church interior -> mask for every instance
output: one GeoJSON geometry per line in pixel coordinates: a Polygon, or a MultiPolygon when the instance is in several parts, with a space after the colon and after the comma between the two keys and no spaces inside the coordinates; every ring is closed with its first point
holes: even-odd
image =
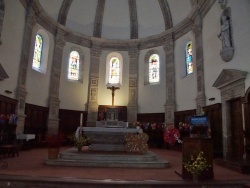
{"type": "MultiPolygon", "coordinates": [[[[59,154],[65,157],[64,164],[70,166],[75,164],[65,162],[71,154],[67,153],[72,145],[72,135],[79,138],[78,130],[87,135],[88,149],[85,155],[89,172],[94,173],[88,164],[95,169],[101,167],[103,173],[114,170],[113,174],[121,173],[101,163],[99,167],[92,154],[100,150],[107,156],[125,151],[132,154],[123,154],[121,158],[133,169],[138,166],[137,172],[143,174],[144,169],[138,167],[140,162],[150,157],[163,156],[164,160],[158,163],[156,168],[163,168],[158,171],[154,169],[153,184],[150,178],[142,176],[138,182],[134,180],[112,184],[96,182],[96,187],[124,187],[142,183],[140,187],[160,186],[184,187],[188,185],[200,187],[199,183],[194,185],[187,181],[191,177],[182,160],[194,150],[196,156],[198,151],[204,152],[209,164],[208,170],[199,177],[206,187],[222,186],[227,187],[250,187],[250,74],[250,57],[248,45],[250,41],[250,0],[244,0],[70,0],[0,0],[0,172],[1,186],[5,187],[15,185],[20,187],[35,186],[35,182],[39,181],[39,186],[56,187],[59,180],[31,180],[32,173],[27,173],[22,177],[10,177],[16,173],[10,168],[18,164],[22,169],[29,165],[19,161],[29,161],[30,156],[34,157],[34,161],[41,161],[42,151],[46,151],[49,143],[48,135],[60,135],[60,143],[66,152],[59,154]],[[180,171],[171,175],[165,174],[164,169],[175,168],[175,164],[180,171]],[[157,179],[158,174],[163,174],[169,177],[157,179]],[[231,170],[234,174],[230,177],[236,182],[229,181],[231,170]],[[225,179],[215,176],[224,173],[225,179]],[[126,158],[132,163],[127,163],[126,158]]],[[[56,172],[53,165],[62,165],[62,161],[44,159],[46,171],[56,172]]],[[[95,177],[86,175],[89,179],[80,182],[74,181],[74,188],[83,185],[91,187],[95,177]]],[[[115,154],[110,161],[111,167],[117,167],[125,173],[126,169],[113,161],[119,157],[115,154]]],[[[78,152],[70,157],[81,164],[78,152]]],[[[78,173],[87,167],[82,164],[83,168],[75,169],[78,173]]],[[[113,176],[109,176],[108,181],[113,182],[113,176]]],[[[82,177],[73,172],[76,179],[82,177]]],[[[63,187],[63,183],[59,183],[57,187],[63,187]]],[[[74,171],[74,167],[70,167],[70,171],[74,171]]],[[[38,178],[40,173],[34,172],[38,178]]],[[[121,180],[123,177],[114,177],[121,180]]],[[[96,179],[103,177],[97,175],[96,179]]],[[[41,177],[47,176],[41,173],[41,177]]]]}

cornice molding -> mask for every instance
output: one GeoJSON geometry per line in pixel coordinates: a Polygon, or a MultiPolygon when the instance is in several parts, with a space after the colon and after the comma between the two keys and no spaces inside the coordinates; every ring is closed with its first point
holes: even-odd
{"type": "MultiPolygon", "coordinates": [[[[137,39],[129,39],[125,40],[119,39],[103,39],[95,37],[88,36],[74,31],[58,23],[49,16],[42,8],[38,0],[34,0],[32,7],[35,11],[37,23],[42,26],[55,36],[58,28],[63,29],[66,42],[69,42],[90,48],[92,44],[96,42],[101,41],[101,47],[103,50],[107,50],[128,51],[130,48],[132,42],[138,44],[138,49],[140,50],[147,49],[160,46],[163,46],[168,38],[173,37],[174,42],[176,40],[190,31],[192,31],[192,28],[196,14],[195,7],[188,16],[188,17],[178,24],[172,28],[165,31],[159,34],[143,38],[137,39]]],[[[207,13],[216,0],[209,1],[200,1],[200,10],[203,17],[207,13]]],[[[24,7],[27,8],[27,0],[20,0],[24,7]]]]}

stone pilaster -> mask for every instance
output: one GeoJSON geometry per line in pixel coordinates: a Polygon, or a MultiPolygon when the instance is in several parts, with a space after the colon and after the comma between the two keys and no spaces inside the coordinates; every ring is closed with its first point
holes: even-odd
{"type": "Polygon", "coordinates": [[[130,60],[129,67],[129,100],[127,108],[128,108],[128,117],[127,115],[128,122],[134,122],[137,120],[138,106],[138,66],[139,50],[134,46],[133,48],[132,46],[128,53],[129,55],[130,60]]]}
{"type": "Polygon", "coordinates": [[[168,39],[164,45],[165,54],[166,64],[166,101],[164,106],[165,110],[165,124],[169,125],[174,123],[174,119],[175,103],[175,75],[174,56],[174,42],[172,39],[168,39]]]}
{"type": "Polygon", "coordinates": [[[196,55],[196,59],[195,59],[197,67],[197,88],[196,107],[196,114],[201,114],[202,112],[202,107],[207,105],[206,104],[205,86],[204,79],[204,64],[203,51],[202,32],[202,18],[199,12],[200,11],[196,11],[198,12],[195,19],[193,27],[193,32],[195,36],[195,42],[196,50],[195,48],[196,55]]]}
{"type": "Polygon", "coordinates": [[[32,34],[32,30],[36,23],[36,20],[35,15],[31,8],[27,10],[26,22],[25,25],[23,40],[22,51],[20,61],[19,73],[18,82],[16,90],[16,99],[18,100],[18,104],[16,110],[17,116],[18,114],[18,119],[16,131],[17,134],[23,133],[24,129],[24,123],[26,115],[24,114],[25,110],[25,105],[27,92],[26,89],[26,82],[28,65],[28,61],[29,57],[31,40],[32,34]]]}
{"type": "Polygon", "coordinates": [[[48,127],[48,133],[50,133],[54,134],[58,133],[59,121],[58,114],[59,116],[59,104],[60,106],[59,95],[60,80],[61,72],[61,66],[62,58],[63,48],[66,42],[64,38],[63,34],[59,29],[55,38],[55,43],[53,60],[51,78],[50,92],[49,101],[49,108],[48,127]]]}
{"type": "Polygon", "coordinates": [[[5,5],[4,0],[0,0],[0,46],[2,43],[1,36],[3,25],[4,16],[5,12],[5,5]]]}
{"type": "Polygon", "coordinates": [[[90,71],[90,76],[89,81],[90,79],[89,86],[88,103],[86,106],[88,110],[88,116],[87,125],[90,126],[94,126],[96,121],[97,121],[98,109],[98,102],[97,104],[98,96],[98,89],[99,75],[99,71],[100,57],[102,52],[100,46],[101,45],[97,43],[95,44],[94,44],[91,50],[91,54],[90,71]]]}

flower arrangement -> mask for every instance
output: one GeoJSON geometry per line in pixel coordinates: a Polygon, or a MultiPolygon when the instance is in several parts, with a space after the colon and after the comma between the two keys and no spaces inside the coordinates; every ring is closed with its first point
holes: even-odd
{"type": "Polygon", "coordinates": [[[81,151],[81,148],[84,146],[88,146],[89,144],[89,138],[85,135],[83,131],[79,129],[80,130],[77,130],[71,137],[70,135],[70,140],[73,142],[74,146],[74,147],[78,148],[78,151],[81,151]]]}
{"type": "Polygon", "coordinates": [[[83,146],[85,146],[89,144],[89,140],[86,135],[79,135],[79,137],[73,136],[73,142],[75,147],[79,148],[83,146]]]}
{"type": "Polygon", "coordinates": [[[184,168],[189,172],[192,174],[194,179],[197,179],[200,174],[205,170],[208,170],[211,166],[208,162],[204,155],[204,152],[201,151],[197,156],[197,157],[195,160],[192,154],[191,157],[190,161],[184,162],[184,168]]]}
{"type": "Polygon", "coordinates": [[[0,124],[8,124],[6,123],[13,124],[17,124],[18,116],[15,114],[8,114],[10,115],[1,114],[0,117],[0,124]]]}

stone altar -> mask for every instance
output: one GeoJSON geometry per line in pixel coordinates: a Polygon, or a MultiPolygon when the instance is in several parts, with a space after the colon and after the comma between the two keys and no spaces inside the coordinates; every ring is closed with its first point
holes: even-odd
{"type": "Polygon", "coordinates": [[[84,134],[88,137],[91,144],[89,147],[90,150],[103,151],[125,151],[125,142],[124,138],[125,134],[130,133],[143,133],[142,129],[130,128],[122,127],[82,127],[84,134]]]}
{"type": "Polygon", "coordinates": [[[96,123],[96,127],[100,127],[113,128],[127,128],[128,126],[128,122],[118,121],[97,121],[96,123]]]}

